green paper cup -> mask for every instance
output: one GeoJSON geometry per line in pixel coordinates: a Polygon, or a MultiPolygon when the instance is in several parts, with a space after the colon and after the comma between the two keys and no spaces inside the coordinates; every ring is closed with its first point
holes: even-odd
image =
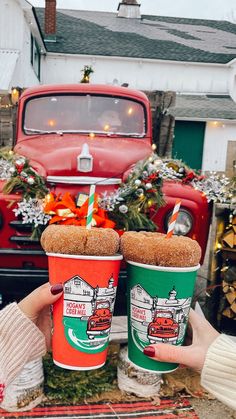
{"type": "Polygon", "coordinates": [[[143,354],[143,349],[151,344],[158,343],[167,343],[177,345],[181,345],[184,339],[193,292],[197,273],[200,265],[192,267],[180,268],[149,265],[128,261],[127,265],[128,273],[128,355],[130,362],[145,370],[163,373],[174,371],[179,365],[175,363],[168,363],[156,361],[143,354]]]}

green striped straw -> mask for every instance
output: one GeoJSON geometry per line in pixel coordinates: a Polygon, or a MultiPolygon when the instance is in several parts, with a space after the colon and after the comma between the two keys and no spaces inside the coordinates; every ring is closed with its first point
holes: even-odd
{"type": "Polygon", "coordinates": [[[90,188],[89,197],[88,210],[87,214],[86,227],[87,229],[91,229],[92,225],[93,212],[94,200],[95,189],[95,185],[91,185],[90,188]]]}

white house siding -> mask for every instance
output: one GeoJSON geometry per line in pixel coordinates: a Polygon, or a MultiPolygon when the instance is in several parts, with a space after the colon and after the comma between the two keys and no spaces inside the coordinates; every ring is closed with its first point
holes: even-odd
{"type": "Polygon", "coordinates": [[[7,49],[20,49],[22,45],[23,39],[23,26],[24,16],[21,7],[17,4],[15,0],[1,0],[0,3],[0,48],[7,49]]]}
{"type": "Polygon", "coordinates": [[[92,65],[94,72],[91,76],[91,82],[94,83],[116,84],[128,83],[129,87],[144,90],[171,90],[179,92],[198,93],[206,93],[229,94],[230,85],[229,81],[232,70],[228,65],[220,65],[184,63],[147,60],[126,59],[111,57],[95,57],[72,55],[63,56],[58,54],[48,53],[46,60],[43,61],[42,76],[42,83],[48,84],[53,83],[78,83],[82,75],[81,71],[85,65],[92,65]]]}
{"type": "Polygon", "coordinates": [[[204,144],[203,152],[202,171],[216,171],[225,172],[226,168],[226,161],[228,141],[236,141],[236,122],[209,121],[206,125],[204,144]]]}
{"type": "Polygon", "coordinates": [[[229,84],[229,91],[231,96],[234,101],[236,101],[236,59],[234,59],[230,64],[229,84]]]}
{"type": "Polygon", "coordinates": [[[32,68],[30,60],[30,27],[26,20],[22,7],[14,0],[0,0],[0,49],[17,50],[20,52],[12,78],[10,88],[13,86],[27,87],[38,84],[39,82],[32,68]]]}
{"type": "Polygon", "coordinates": [[[24,18],[23,22],[22,47],[20,56],[16,66],[15,71],[13,75],[13,85],[17,85],[21,87],[28,87],[33,86],[39,84],[39,80],[36,75],[31,64],[31,33],[29,28],[24,18]]]}

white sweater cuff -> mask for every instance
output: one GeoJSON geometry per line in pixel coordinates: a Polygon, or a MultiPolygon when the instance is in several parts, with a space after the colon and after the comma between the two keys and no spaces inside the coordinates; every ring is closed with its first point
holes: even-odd
{"type": "Polygon", "coordinates": [[[46,352],[46,347],[45,338],[43,334],[34,323],[25,316],[16,303],[12,303],[0,311],[0,370],[1,380],[7,386],[10,382],[14,380],[26,363],[30,361],[42,357],[46,352]]]}
{"type": "Polygon", "coordinates": [[[230,407],[236,410],[236,346],[235,342],[225,335],[221,334],[216,339],[209,348],[206,357],[201,376],[201,385],[218,399],[230,407]]]}

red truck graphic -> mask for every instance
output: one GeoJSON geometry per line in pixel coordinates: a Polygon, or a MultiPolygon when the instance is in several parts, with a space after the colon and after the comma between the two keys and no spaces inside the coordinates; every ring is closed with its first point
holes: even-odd
{"type": "Polygon", "coordinates": [[[174,320],[173,315],[171,311],[156,310],[153,321],[149,323],[148,328],[148,338],[150,343],[163,342],[167,342],[176,343],[178,336],[179,331],[179,327],[178,323],[174,320]]]}
{"type": "Polygon", "coordinates": [[[101,301],[96,303],[96,306],[94,310],[92,315],[89,318],[87,324],[87,334],[89,339],[94,339],[95,336],[100,336],[109,333],[111,327],[112,315],[111,311],[110,310],[110,303],[107,301],[101,301]]]}

